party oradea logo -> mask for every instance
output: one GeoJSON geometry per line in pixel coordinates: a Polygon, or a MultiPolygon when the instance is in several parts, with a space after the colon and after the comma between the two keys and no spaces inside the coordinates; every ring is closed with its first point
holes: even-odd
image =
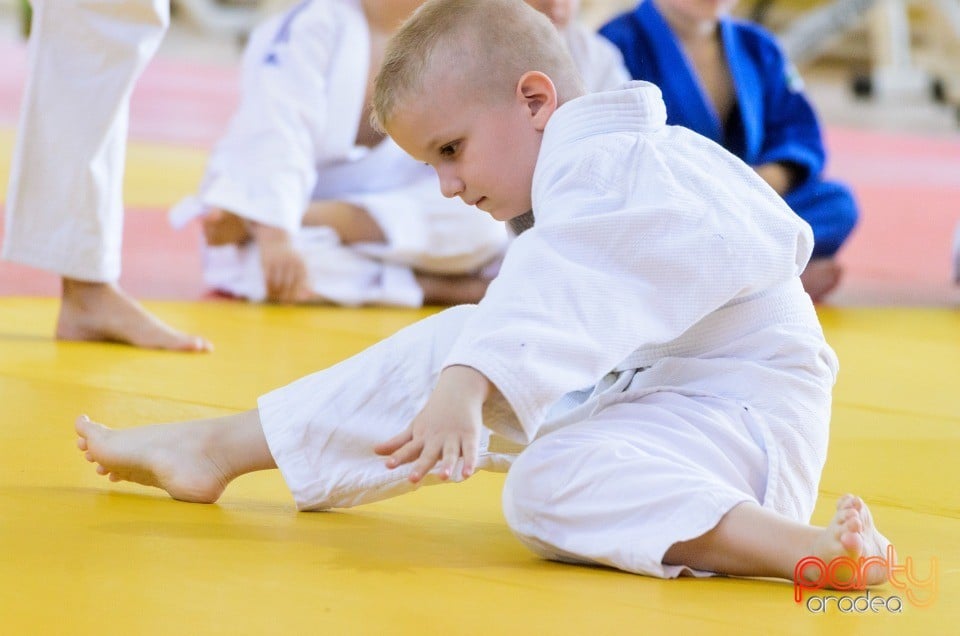
{"type": "Polygon", "coordinates": [[[837,557],[827,562],[818,557],[808,556],[798,561],[794,570],[794,599],[797,604],[805,604],[809,612],[818,613],[837,612],[850,614],[879,613],[901,614],[905,606],[919,608],[929,608],[935,603],[938,593],[938,560],[931,557],[927,578],[920,578],[912,557],[906,557],[902,563],[898,563],[896,550],[889,544],[885,555],[854,558],[843,556],[837,557]],[[887,584],[893,589],[891,594],[882,594],[867,588],[867,573],[875,568],[883,568],[887,575],[887,584]],[[830,591],[830,593],[812,593],[819,590],[830,591]],[[804,599],[804,590],[809,593],[804,599]]]}

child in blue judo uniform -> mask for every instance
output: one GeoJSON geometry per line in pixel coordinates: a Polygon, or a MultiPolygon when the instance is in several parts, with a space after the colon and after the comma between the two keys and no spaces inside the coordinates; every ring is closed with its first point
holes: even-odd
{"type": "Polygon", "coordinates": [[[658,84],[667,107],[668,123],[685,126],[719,143],[755,169],[813,229],[815,241],[813,256],[801,280],[814,301],[820,300],[838,284],[842,270],[833,257],[854,228],[858,215],[856,203],[848,187],[823,178],[825,154],[820,127],[811,105],[802,92],[802,81],[769,32],[727,15],[737,0],[643,0],[634,10],[615,17],[599,31],[620,48],[632,77],[658,84]]]}

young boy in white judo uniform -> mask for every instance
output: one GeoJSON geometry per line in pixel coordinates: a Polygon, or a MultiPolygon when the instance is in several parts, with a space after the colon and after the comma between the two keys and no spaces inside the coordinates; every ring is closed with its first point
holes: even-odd
{"type": "MultiPolygon", "coordinates": [[[[812,249],[811,231],[760,178],[721,147],[683,128],[667,126],[659,89],[643,82],[623,90],[587,95],[550,22],[518,0],[431,0],[393,37],[376,84],[374,114],[400,147],[437,170],[444,195],[459,197],[501,221],[516,221],[534,210],[535,224],[510,244],[500,272],[480,304],[449,309],[396,334],[355,357],[259,398],[258,409],[225,418],[115,430],[78,418],[79,447],[102,475],[161,487],[177,499],[212,503],[238,474],[278,467],[301,510],[354,506],[435,482],[466,479],[478,469],[508,470],[503,499],[506,520],[519,539],[546,558],[604,565],[659,577],[706,573],[791,578],[802,557],[882,557],[888,545],[860,498],[845,495],[828,527],[808,526],[825,457],[836,361],[798,277],[812,249]]],[[[882,582],[886,571],[870,567],[869,584],[882,582]]]]}
{"type": "MultiPolygon", "coordinates": [[[[212,288],[255,301],[304,302],[324,301],[347,305],[376,304],[406,306],[476,302],[483,294],[491,276],[481,270],[501,255],[508,236],[501,224],[476,214],[460,201],[443,198],[431,168],[415,161],[369,124],[369,101],[374,73],[381,63],[385,40],[422,1],[335,0],[301,3],[255,30],[245,53],[242,100],[229,129],[212,154],[201,191],[173,210],[176,225],[205,214],[204,278],[212,288]]],[[[607,41],[570,20],[574,6],[567,0],[542,7],[551,12],[596,90],[614,88],[630,80],[619,51],[607,41]]]]}

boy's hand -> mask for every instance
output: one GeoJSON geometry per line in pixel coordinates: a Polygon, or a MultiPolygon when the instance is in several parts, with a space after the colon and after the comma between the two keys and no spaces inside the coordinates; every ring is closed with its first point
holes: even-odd
{"type": "Polygon", "coordinates": [[[261,265],[263,270],[268,301],[285,303],[302,301],[309,295],[308,276],[305,262],[293,247],[289,234],[281,229],[262,225],[258,225],[255,230],[260,252],[261,265]]]}
{"type": "Polygon", "coordinates": [[[379,455],[389,455],[386,466],[391,469],[414,461],[409,479],[416,484],[440,462],[439,478],[446,480],[451,477],[459,458],[463,458],[462,477],[466,478],[472,475],[476,467],[482,418],[482,406],[489,390],[489,381],[478,371],[466,366],[453,366],[442,370],[437,384],[423,409],[402,433],[374,448],[379,455]]]}

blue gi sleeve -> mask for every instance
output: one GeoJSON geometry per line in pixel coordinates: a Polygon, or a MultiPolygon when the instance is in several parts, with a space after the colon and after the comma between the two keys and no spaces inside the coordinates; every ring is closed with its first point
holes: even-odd
{"type": "Polygon", "coordinates": [[[762,33],[763,38],[757,38],[758,54],[761,64],[760,70],[764,79],[764,139],[754,165],[776,162],[790,163],[799,171],[798,184],[822,172],[825,161],[825,154],[820,126],[814,110],[804,93],[802,81],[797,71],[785,56],[771,36],[762,33]]]}

